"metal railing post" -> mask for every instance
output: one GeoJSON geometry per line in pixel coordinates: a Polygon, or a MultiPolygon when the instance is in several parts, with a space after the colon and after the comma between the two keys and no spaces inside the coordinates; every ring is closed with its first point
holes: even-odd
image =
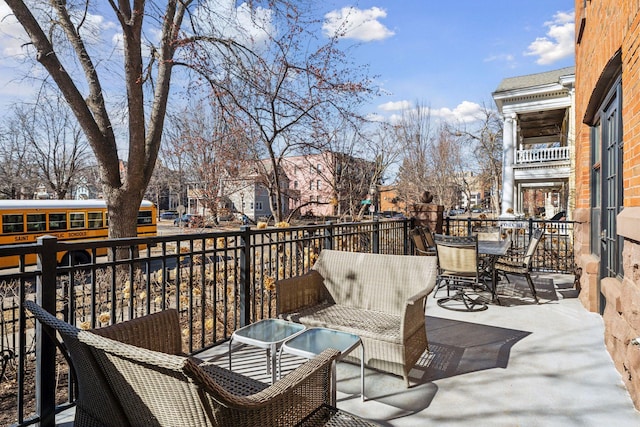
{"type": "MultiPolygon", "coordinates": [[[[51,337],[56,332],[47,326],[43,326],[40,322],[36,322],[36,411],[40,418],[40,427],[55,426],[56,345],[51,337]],[[49,328],[48,332],[45,328],[49,328]]],[[[57,238],[53,236],[43,236],[37,239],[37,243],[41,246],[37,261],[37,267],[41,274],[36,277],[36,293],[37,303],[45,310],[55,316],[56,312],[56,298],[57,238]]]]}
{"type": "Polygon", "coordinates": [[[325,233],[323,249],[333,249],[333,229],[332,225],[333,225],[332,221],[327,221],[326,223],[327,227],[325,229],[325,233]]]}
{"type": "Polygon", "coordinates": [[[534,226],[533,218],[530,217],[528,220],[528,237],[527,244],[528,246],[529,242],[531,239],[533,231],[533,224],[534,226]]]}
{"type": "Polygon", "coordinates": [[[240,327],[248,326],[251,322],[251,287],[250,276],[252,256],[250,255],[251,251],[250,226],[241,226],[241,239],[242,245],[240,253],[240,321],[240,327]]]}
{"type": "Polygon", "coordinates": [[[378,218],[375,218],[373,222],[372,241],[372,253],[374,253],[378,254],[379,252],[379,246],[380,223],[378,218]]]}
{"type": "Polygon", "coordinates": [[[408,255],[410,254],[409,250],[409,225],[413,220],[414,219],[408,220],[406,218],[403,222],[403,253],[404,255],[408,255]]]}

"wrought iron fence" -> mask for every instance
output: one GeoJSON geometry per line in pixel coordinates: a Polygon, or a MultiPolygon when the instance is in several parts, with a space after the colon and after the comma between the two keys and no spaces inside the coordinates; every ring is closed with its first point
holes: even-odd
{"type": "Polygon", "coordinates": [[[104,326],[173,307],[179,310],[185,348],[191,353],[206,349],[227,340],[235,329],[258,320],[275,316],[275,280],[302,274],[310,268],[322,249],[329,248],[351,251],[402,254],[408,254],[410,249],[407,239],[408,221],[399,221],[325,224],[299,227],[256,229],[245,227],[232,231],[73,243],[56,241],[55,237],[41,238],[38,244],[0,247],[0,257],[21,255],[20,268],[0,272],[2,315],[2,390],[12,390],[0,399],[6,407],[0,408],[7,419],[0,420],[0,424],[28,425],[32,424],[51,425],[55,413],[73,403],[75,391],[64,363],[50,364],[36,363],[36,356],[55,358],[55,350],[46,338],[35,333],[34,322],[22,308],[25,299],[36,299],[46,309],[80,328],[87,329],[104,326]],[[90,264],[61,266],[56,265],[57,252],[84,252],[92,258],[90,264]],[[39,266],[25,266],[26,254],[39,255],[39,266]],[[45,390],[57,390],[54,396],[41,393],[45,390]],[[106,250],[107,256],[97,256],[106,250]]]}
{"type": "Polygon", "coordinates": [[[472,234],[474,229],[480,227],[500,227],[504,238],[509,238],[514,249],[521,249],[527,246],[533,230],[537,228],[544,228],[545,232],[537,249],[532,261],[532,269],[542,272],[548,272],[573,274],[575,269],[574,246],[574,222],[563,220],[538,220],[532,219],[508,221],[495,219],[469,218],[464,219],[454,218],[446,218],[444,222],[444,233],[452,235],[467,235],[472,234]]]}
{"type": "MultiPolygon", "coordinates": [[[[327,248],[350,251],[407,255],[414,252],[408,231],[411,225],[409,219],[355,223],[331,223],[298,227],[258,229],[247,227],[231,231],[72,243],[57,241],[54,237],[42,238],[38,243],[0,247],[0,257],[18,255],[22,260],[19,268],[0,272],[1,337],[2,367],[0,381],[1,401],[0,413],[5,414],[0,424],[32,425],[52,425],[55,413],[73,404],[76,391],[66,372],[64,360],[53,363],[36,363],[36,358],[55,360],[55,348],[46,338],[35,333],[34,322],[22,308],[25,299],[36,299],[46,309],[78,327],[86,329],[104,326],[173,307],[179,310],[185,348],[191,353],[209,348],[227,340],[237,328],[258,320],[275,316],[275,280],[303,274],[312,266],[320,251],[327,248]],[[89,264],[61,266],[56,264],[56,252],[87,252],[92,260],[89,264]],[[40,259],[37,267],[25,265],[26,255],[36,253],[40,259]],[[56,390],[53,396],[43,390],[56,390]],[[97,256],[107,249],[107,256],[97,256]],[[36,390],[35,383],[43,385],[36,390]]],[[[511,234],[513,245],[525,246],[534,227],[547,228],[545,244],[538,245],[542,255],[536,257],[536,268],[547,271],[573,272],[573,224],[569,222],[527,221],[520,224],[501,224],[503,232],[511,234]]],[[[446,219],[445,234],[467,234],[476,226],[496,224],[494,220],[446,219]]]]}

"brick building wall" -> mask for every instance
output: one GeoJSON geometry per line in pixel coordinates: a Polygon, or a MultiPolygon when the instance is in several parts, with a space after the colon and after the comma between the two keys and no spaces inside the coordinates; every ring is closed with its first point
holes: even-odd
{"type": "Polygon", "coordinates": [[[576,24],[576,207],[573,218],[577,221],[575,242],[576,262],[582,270],[580,299],[589,310],[601,312],[605,323],[605,343],[637,407],[640,408],[640,346],[632,345],[632,339],[640,336],[640,44],[640,0],[575,0],[576,24]],[[592,253],[592,248],[600,244],[598,230],[591,223],[593,188],[591,178],[593,170],[603,167],[592,161],[591,153],[593,114],[606,98],[608,82],[620,75],[622,131],[622,168],[623,208],[616,218],[617,235],[622,239],[621,268],[613,278],[601,271],[602,264],[600,256],[592,253]]]}

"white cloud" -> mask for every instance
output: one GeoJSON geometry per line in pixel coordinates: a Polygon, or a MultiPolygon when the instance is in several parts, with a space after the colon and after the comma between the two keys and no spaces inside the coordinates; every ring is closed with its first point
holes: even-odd
{"type": "Polygon", "coordinates": [[[192,22],[196,25],[197,31],[202,34],[208,34],[231,38],[245,45],[252,45],[256,47],[261,47],[266,44],[271,36],[277,33],[273,20],[273,11],[266,7],[254,6],[248,2],[243,2],[239,4],[234,0],[202,0],[193,14],[192,22]]]}
{"type": "Polygon", "coordinates": [[[571,12],[557,12],[554,16],[552,21],[545,22],[545,26],[549,28],[546,37],[539,37],[528,46],[528,50],[524,54],[527,56],[537,56],[536,64],[545,65],[551,64],[563,58],[570,56],[574,53],[574,39],[575,29],[574,24],[575,14],[572,10],[571,12]]]}
{"type": "Polygon", "coordinates": [[[0,50],[4,57],[19,57],[25,54],[25,52],[22,46],[28,40],[27,36],[22,27],[14,16],[6,3],[2,2],[0,4],[0,18],[1,22],[0,39],[0,50]]]}
{"type": "MultiPolygon", "coordinates": [[[[481,119],[483,116],[483,107],[476,103],[468,101],[462,101],[459,105],[452,109],[445,107],[436,109],[429,108],[430,117],[436,121],[440,121],[454,123],[471,123],[481,119]]],[[[397,102],[390,102],[377,107],[380,109],[393,113],[386,117],[385,121],[393,124],[401,122],[405,114],[415,112],[417,108],[407,101],[399,101],[397,102]]],[[[372,113],[369,118],[372,120],[381,121],[382,116],[377,113],[372,113]]]]}
{"type": "Polygon", "coordinates": [[[464,101],[457,106],[453,110],[445,107],[437,109],[431,109],[430,112],[432,117],[440,118],[446,121],[469,123],[477,120],[481,117],[482,107],[481,105],[468,101],[464,101]]]}
{"type": "Polygon", "coordinates": [[[322,27],[326,36],[331,37],[337,36],[341,38],[348,38],[366,42],[377,40],[382,40],[393,36],[395,34],[378,20],[387,16],[387,12],[383,9],[377,7],[373,7],[369,9],[360,9],[353,7],[344,7],[344,8],[327,13],[322,27]]]}
{"type": "Polygon", "coordinates": [[[398,111],[405,110],[411,108],[412,108],[412,103],[409,101],[404,100],[402,101],[395,101],[385,103],[378,106],[379,109],[383,111],[398,111]]]}
{"type": "Polygon", "coordinates": [[[488,57],[484,59],[484,62],[488,62],[501,61],[509,63],[512,63],[515,59],[514,55],[510,54],[497,54],[488,57]]]}

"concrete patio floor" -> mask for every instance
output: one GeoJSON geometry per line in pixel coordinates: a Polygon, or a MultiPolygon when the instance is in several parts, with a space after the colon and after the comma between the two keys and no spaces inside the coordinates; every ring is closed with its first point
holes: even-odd
{"type": "MultiPolygon", "coordinates": [[[[572,289],[572,276],[545,276],[534,277],[541,304],[537,306],[529,296],[526,285],[517,282],[501,291],[503,305],[490,305],[488,310],[471,313],[442,309],[431,296],[428,300],[426,320],[430,350],[411,372],[413,386],[407,389],[401,377],[366,369],[366,402],[360,400],[359,366],[347,363],[338,363],[338,407],[386,426],[610,426],[640,426],[640,412],[636,411],[621,378],[604,346],[603,337],[603,321],[599,315],[585,310],[572,289]]],[[[239,346],[233,352],[234,370],[267,381],[265,352],[249,346],[239,346]]],[[[228,367],[227,345],[221,345],[198,356],[228,367]]],[[[303,360],[288,355],[283,363],[283,371],[293,368],[303,360]]],[[[60,415],[59,422],[64,423],[73,415],[67,411],[66,418],[60,415]]]]}

